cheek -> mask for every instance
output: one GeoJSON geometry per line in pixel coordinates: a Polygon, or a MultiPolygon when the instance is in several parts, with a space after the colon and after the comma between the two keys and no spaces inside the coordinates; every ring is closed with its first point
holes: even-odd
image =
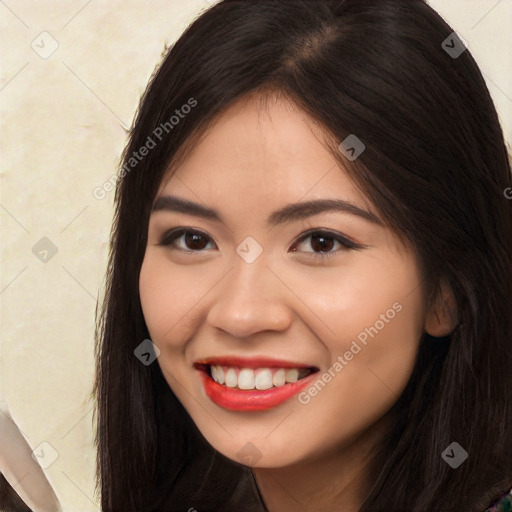
{"type": "Polygon", "coordinates": [[[357,330],[356,325],[347,327],[345,334],[339,337],[337,343],[330,346],[331,358],[332,363],[328,370],[319,375],[319,379],[315,382],[300,395],[300,409],[307,421],[300,421],[302,438],[317,443],[316,450],[327,453],[338,443],[345,444],[358,435],[385,415],[397,400],[409,381],[413,368],[421,334],[416,317],[416,309],[408,302],[393,318],[380,329],[357,330]],[[357,338],[358,332],[364,332],[367,336],[364,343],[357,338]]]}
{"type": "MultiPolygon", "coordinates": [[[[349,415],[352,420],[345,416],[346,423],[354,420],[353,428],[364,416],[368,421],[384,413],[393,403],[405,387],[410,377],[423,331],[424,307],[417,268],[413,260],[389,262],[380,260],[338,269],[333,276],[333,269],[316,270],[301,278],[296,276],[296,282],[301,284],[301,297],[315,316],[321,319],[317,334],[322,340],[328,351],[331,374],[325,376],[330,382],[324,387],[321,383],[314,389],[306,390],[305,401],[316,402],[317,410],[332,410],[334,404],[349,415]]],[[[333,421],[332,429],[340,428],[335,417],[322,420],[325,425],[333,421]]]]}
{"type": "Polygon", "coordinates": [[[201,283],[197,275],[182,268],[178,272],[169,260],[148,248],[141,269],[139,279],[139,292],[143,313],[151,338],[155,344],[162,345],[165,341],[165,346],[171,348],[181,342],[186,336],[194,316],[194,307],[199,301],[201,297],[201,283]]]}
{"type": "Polygon", "coordinates": [[[226,275],[226,264],[214,265],[208,262],[187,265],[173,262],[164,251],[148,247],[141,268],[139,279],[139,294],[144,318],[152,341],[163,351],[172,351],[176,349],[182,349],[186,342],[201,325],[205,323],[208,311],[205,305],[212,291],[226,275]]]}
{"type": "Polygon", "coordinates": [[[387,412],[403,391],[411,375],[423,330],[423,303],[415,266],[404,265],[391,273],[373,271],[371,266],[366,266],[364,272],[340,281],[341,285],[335,293],[331,292],[332,300],[322,302],[326,314],[323,318],[336,334],[330,336],[328,343],[331,360],[330,374],[326,376],[327,384],[320,383],[305,390],[302,403],[318,411],[327,411],[307,426],[307,435],[313,436],[316,430],[333,433],[342,430],[355,435],[365,425],[369,425],[387,412]],[[328,414],[334,410],[337,414],[328,414]]]}
{"type": "Polygon", "coordinates": [[[318,337],[328,346],[332,354],[342,354],[350,348],[351,341],[358,339],[362,342],[373,339],[374,335],[381,332],[390,334],[390,344],[399,343],[417,339],[421,333],[424,319],[424,307],[420,293],[420,283],[417,268],[412,259],[398,256],[364,257],[358,254],[351,260],[347,260],[347,264],[336,267],[314,268],[284,266],[278,269],[284,282],[293,284],[293,290],[306,308],[302,307],[304,318],[310,326],[314,326],[318,337]]]}

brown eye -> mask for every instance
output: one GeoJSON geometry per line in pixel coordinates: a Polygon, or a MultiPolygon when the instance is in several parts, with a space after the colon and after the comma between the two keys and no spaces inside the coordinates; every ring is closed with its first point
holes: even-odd
{"type": "Polygon", "coordinates": [[[315,230],[317,231],[311,231],[302,236],[292,248],[292,252],[301,252],[312,253],[313,257],[327,258],[349,249],[358,249],[362,247],[340,234],[327,231],[315,230]],[[297,246],[308,246],[312,248],[312,251],[305,250],[303,251],[297,251],[297,246]],[[339,244],[337,250],[335,244],[339,244]]]}
{"type": "Polygon", "coordinates": [[[321,235],[311,235],[311,246],[314,251],[326,252],[330,252],[335,244],[334,238],[326,236],[319,234],[321,235]]]}
{"type": "Polygon", "coordinates": [[[191,252],[199,252],[203,251],[211,240],[207,235],[199,231],[182,228],[165,234],[159,244],[163,246],[168,246],[171,248],[191,252]]]}

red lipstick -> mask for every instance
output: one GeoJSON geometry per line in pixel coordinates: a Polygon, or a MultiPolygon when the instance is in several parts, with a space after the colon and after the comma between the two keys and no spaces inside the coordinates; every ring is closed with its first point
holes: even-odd
{"type": "Polygon", "coordinates": [[[298,393],[311,383],[318,368],[300,363],[261,357],[247,359],[239,357],[216,357],[198,361],[193,365],[198,371],[207,396],[216,404],[226,409],[238,411],[263,411],[277,406],[298,393]],[[229,387],[214,380],[210,372],[210,366],[221,366],[233,368],[239,370],[245,368],[254,369],[259,368],[282,369],[309,369],[312,373],[294,382],[287,382],[283,385],[262,390],[256,389],[245,390],[234,387],[229,387]]]}

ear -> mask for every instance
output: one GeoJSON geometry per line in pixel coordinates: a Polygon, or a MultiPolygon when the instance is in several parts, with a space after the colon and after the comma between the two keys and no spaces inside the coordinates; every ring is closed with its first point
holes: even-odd
{"type": "Polygon", "coordinates": [[[455,298],[451,289],[445,280],[441,280],[439,287],[439,291],[433,302],[427,312],[425,322],[425,329],[428,334],[434,337],[445,337],[452,333],[457,325],[457,306],[455,298]]]}

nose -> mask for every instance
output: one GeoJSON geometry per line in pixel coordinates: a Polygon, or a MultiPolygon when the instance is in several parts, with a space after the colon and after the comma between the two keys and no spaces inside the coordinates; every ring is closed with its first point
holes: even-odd
{"type": "Polygon", "coordinates": [[[212,305],[207,316],[207,321],[210,326],[223,331],[238,339],[252,336],[261,331],[285,331],[291,324],[293,317],[293,313],[286,300],[293,294],[268,265],[267,260],[261,256],[254,262],[249,264],[241,258],[236,259],[233,267],[216,288],[216,293],[212,299],[212,305]]]}

